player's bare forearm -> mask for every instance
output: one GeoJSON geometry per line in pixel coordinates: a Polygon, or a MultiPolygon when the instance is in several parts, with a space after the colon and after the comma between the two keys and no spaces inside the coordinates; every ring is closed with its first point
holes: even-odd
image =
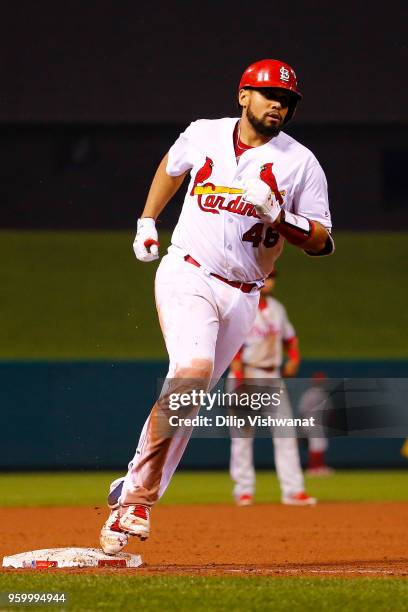
{"type": "Polygon", "coordinates": [[[137,222],[137,231],[133,246],[134,251],[137,259],[143,262],[150,262],[159,259],[159,242],[157,229],[155,223],[157,218],[164,208],[180,187],[185,177],[185,173],[176,177],[172,177],[167,174],[166,170],[168,158],[167,153],[158,167],[152,182],[143,213],[137,222]]]}
{"type": "Polygon", "coordinates": [[[175,177],[169,176],[166,171],[168,157],[167,153],[159,165],[157,169],[151,185],[143,212],[141,216],[142,218],[147,217],[155,219],[158,217],[165,207],[181,186],[187,173],[175,177]]]}
{"type": "Polygon", "coordinates": [[[316,221],[313,221],[314,228],[311,237],[302,245],[302,249],[312,253],[319,253],[324,250],[326,244],[329,237],[329,232],[323,225],[316,221]]]}

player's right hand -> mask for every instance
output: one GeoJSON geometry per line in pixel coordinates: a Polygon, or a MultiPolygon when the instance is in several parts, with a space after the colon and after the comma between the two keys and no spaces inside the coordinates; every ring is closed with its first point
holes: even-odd
{"type": "Polygon", "coordinates": [[[143,262],[150,262],[159,258],[159,248],[158,235],[155,224],[155,219],[146,217],[144,218],[138,219],[137,226],[137,233],[133,245],[133,249],[137,259],[143,262]]]}

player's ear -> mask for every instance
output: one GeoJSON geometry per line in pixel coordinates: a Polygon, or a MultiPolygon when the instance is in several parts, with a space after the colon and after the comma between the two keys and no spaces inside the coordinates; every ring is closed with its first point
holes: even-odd
{"type": "Polygon", "coordinates": [[[238,100],[240,107],[244,107],[248,106],[250,91],[246,89],[240,89],[238,95],[238,100]]]}

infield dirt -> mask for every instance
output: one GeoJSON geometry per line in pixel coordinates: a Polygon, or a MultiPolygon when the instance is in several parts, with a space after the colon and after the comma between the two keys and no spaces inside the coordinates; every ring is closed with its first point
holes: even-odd
{"type": "MultiPolygon", "coordinates": [[[[137,570],[49,570],[45,571],[93,572],[97,573],[117,571],[142,574],[227,575],[271,575],[384,576],[396,577],[408,576],[407,534],[408,514],[408,503],[399,502],[371,503],[322,503],[314,507],[287,507],[276,504],[262,504],[241,508],[226,504],[157,506],[152,513],[152,536],[143,544],[133,538],[125,551],[142,554],[144,567],[137,570]]],[[[37,507],[33,508],[0,508],[0,557],[30,550],[54,547],[99,547],[98,537],[100,528],[107,515],[106,508],[72,507],[37,507]]],[[[5,572],[35,570],[1,570],[5,572]]]]}

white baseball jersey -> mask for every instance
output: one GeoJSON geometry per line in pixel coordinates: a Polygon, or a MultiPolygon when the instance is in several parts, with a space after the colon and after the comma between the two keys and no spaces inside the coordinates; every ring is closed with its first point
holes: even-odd
{"type": "Polygon", "coordinates": [[[192,123],[179,137],[170,150],[166,171],[171,176],[178,176],[190,170],[191,178],[178,224],[173,232],[171,248],[190,255],[211,272],[232,280],[251,282],[264,279],[270,272],[283,247],[284,238],[268,224],[261,222],[252,205],[242,199],[243,185],[248,178],[260,178],[267,183],[284,209],[317,221],[330,230],[331,224],[325,175],[315,156],[305,147],[290,136],[282,132],[264,145],[250,149],[242,154],[237,163],[233,143],[233,134],[238,118],[224,118],[216,120],[199,120],[192,123]]]}
{"type": "Polygon", "coordinates": [[[294,328],[288,318],[285,307],[279,301],[272,297],[266,296],[266,306],[258,309],[254,323],[243,347],[241,357],[244,366],[250,366],[256,368],[275,368],[279,369],[282,365],[283,359],[282,342],[295,337],[296,333],[294,328]]]}

